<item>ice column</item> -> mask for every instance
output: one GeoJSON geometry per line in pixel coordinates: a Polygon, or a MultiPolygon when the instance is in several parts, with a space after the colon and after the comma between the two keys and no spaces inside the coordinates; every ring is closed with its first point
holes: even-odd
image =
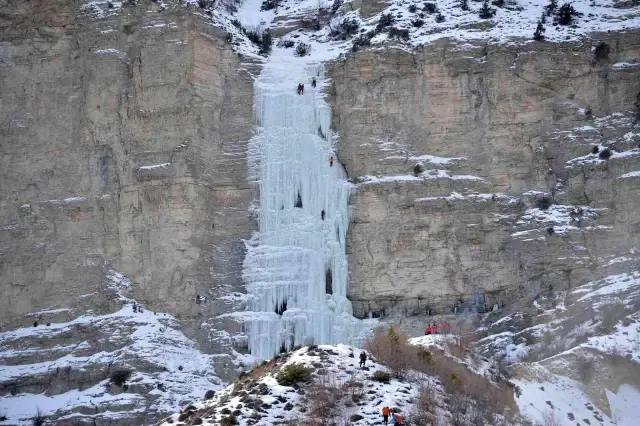
{"type": "Polygon", "coordinates": [[[258,126],[257,133],[250,143],[249,158],[252,175],[260,190],[259,231],[248,243],[243,275],[249,295],[248,311],[243,314],[250,352],[261,359],[267,359],[298,344],[352,343],[361,328],[361,322],[353,317],[351,304],[347,298],[347,263],[345,249],[348,222],[348,200],[351,188],[341,165],[336,162],[330,167],[329,159],[332,155],[331,112],[320,93],[324,79],[323,65],[309,64],[304,66],[273,62],[266,65],[255,85],[255,118],[258,126]],[[297,96],[295,87],[298,82],[305,82],[305,93],[297,96]],[[315,91],[311,86],[311,76],[316,76],[319,84],[315,91]]]}

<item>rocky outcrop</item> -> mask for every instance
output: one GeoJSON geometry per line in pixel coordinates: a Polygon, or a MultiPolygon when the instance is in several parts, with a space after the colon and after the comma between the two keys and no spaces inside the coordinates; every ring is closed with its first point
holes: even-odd
{"type": "MultiPolygon", "coordinates": [[[[248,238],[256,227],[248,208],[256,193],[248,186],[246,149],[252,126],[252,80],[247,70],[253,65],[241,63],[222,30],[206,22],[193,8],[177,2],[72,2],[47,0],[38,2],[0,2],[0,82],[3,100],[0,106],[0,281],[2,285],[0,305],[0,331],[46,323],[68,323],[81,315],[102,316],[123,309],[112,293],[104,290],[103,281],[115,270],[131,281],[128,296],[151,311],[169,313],[180,322],[174,324],[204,352],[229,352],[228,333],[238,326],[218,316],[233,309],[230,302],[222,297],[242,287],[243,238],[248,238]]],[[[56,358],[58,337],[38,343],[38,358],[23,358],[25,364],[48,362],[56,358]]],[[[110,345],[90,344],[79,355],[71,351],[68,356],[77,357],[104,350],[112,354],[113,362],[127,363],[110,345]]],[[[109,366],[98,363],[82,372],[93,378],[82,387],[93,386],[109,374],[109,366]]],[[[220,376],[235,375],[228,358],[220,356],[207,360],[221,365],[220,376]]],[[[130,327],[114,321],[108,332],[117,336],[129,336],[130,327]]],[[[64,345],[82,345],[84,335],[71,328],[64,345]]],[[[42,392],[38,375],[29,377],[34,386],[17,386],[24,392],[42,392]]],[[[66,392],[63,385],[47,388],[47,396],[66,392]]],[[[105,330],[93,340],[109,339],[105,330]]],[[[155,409],[142,404],[152,418],[155,409]]],[[[145,373],[146,363],[136,370],[145,373]]]]}
{"type": "MultiPolygon", "coordinates": [[[[634,99],[640,90],[639,43],[638,31],[596,35],[581,44],[550,45],[537,43],[521,45],[457,44],[443,39],[410,53],[397,49],[381,55],[376,51],[358,52],[332,64],[334,125],[339,133],[338,156],[357,186],[351,200],[352,218],[348,247],[351,295],[356,315],[383,315],[397,308],[406,313],[451,312],[457,302],[491,307],[552,287],[560,289],[573,286],[593,276],[602,267],[640,245],[639,216],[633,207],[638,177],[631,172],[640,170],[639,129],[633,117],[634,99]],[[608,56],[597,58],[591,50],[601,41],[611,47],[608,56]],[[590,152],[596,144],[602,150],[609,145],[614,155],[607,160],[590,152]],[[558,205],[547,209],[547,200],[558,205]]],[[[615,271],[625,270],[629,262],[615,262],[615,271]]]]}

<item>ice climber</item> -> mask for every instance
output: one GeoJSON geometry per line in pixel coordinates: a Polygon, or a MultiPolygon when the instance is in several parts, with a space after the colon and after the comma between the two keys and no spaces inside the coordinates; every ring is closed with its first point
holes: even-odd
{"type": "Polygon", "coordinates": [[[364,367],[367,359],[367,356],[365,352],[363,352],[365,351],[361,352],[359,359],[360,359],[360,367],[364,367]]]}
{"type": "Polygon", "coordinates": [[[304,84],[301,84],[301,91],[300,95],[301,93],[303,96],[304,92],[304,84]]]}
{"type": "Polygon", "coordinates": [[[312,77],[312,87],[315,88],[316,88],[316,78],[314,77],[312,77]]]}
{"type": "Polygon", "coordinates": [[[332,167],[334,161],[334,157],[332,155],[329,160],[330,166],[332,167]]]}
{"type": "Polygon", "coordinates": [[[388,424],[388,420],[390,412],[389,407],[387,406],[383,406],[385,407],[382,407],[381,411],[383,419],[383,424],[386,425],[388,424]]]}
{"type": "Polygon", "coordinates": [[[321,219],[324,220],[325,218],[325,212],[323,209],[321,212],[321,219]]]}
{"type": "Polygon", "coordinates": [[[302,92],[302,85],[303,84],[299,83],[297,89],[297,93],[299,96],[302,92]]]}

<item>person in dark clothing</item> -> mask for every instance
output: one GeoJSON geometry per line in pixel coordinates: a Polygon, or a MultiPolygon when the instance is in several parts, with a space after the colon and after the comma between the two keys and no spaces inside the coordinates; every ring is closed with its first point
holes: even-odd
{"type": "Polygon", "coordinates": [[[359,359],[360,359],[360,367],[364,367],[367,359],[367,356],[365,352],[363,352],[365,351],[361,352],[359,359]]]}
{"type": "Polygon", "coordinates": [[[303,88],[301,87],[303,87],[302,83],[299,83],[297,89],[297,93],[298,95],[302,94],[303,88]]]}
{"type": "Polygon", "coordinates": [[[325,218],[325,212],[323,209],[321,212],[321,219],[324,220],[325,218]]]}
{"type": "Polygon", "coordinates": [[[331,168],[332,166],[334,161],[334,157],[332,155],[329,160],[330,166],[331,168]]]}
{"type": "Polygon", "coordinates": [[[316,88],[316,79],[314,76],[312,79],[312,87],[316,88]]]}
{"type": "Polygon", "coordinates": [[[301,91],[300,95],[301,93],[303,96],[304,92],[304,84],[301,84],[301,91]]]}

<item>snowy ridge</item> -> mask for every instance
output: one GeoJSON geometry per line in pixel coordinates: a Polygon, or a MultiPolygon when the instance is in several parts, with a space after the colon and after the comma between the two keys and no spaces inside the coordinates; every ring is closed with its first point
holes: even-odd
{"type": "MultiPolygon", "coordinates": [[[[354,9],[353,2],[346,2],[338,8],[337,13],[330,15],[328,25],[312,32],[295,28],[300,25],[301,17],[310,21],[316,16],[319,5],[316,0],[281,0],[276,10],[260,11],[262,0],[245,0],[236,15],[244,25],[250,28],[264,28],[269,25],[273,28],[294,30],[283,38],[311,45],[311,55],[317,60],[329,60],[352,51],[355,37],[341,40],[331,34],[331,28],[338,28],[344,19],[355,21],[358,25],[358,34],[364,34],[375,29],[382,14],[392,14],[394,28],[408,31],[408,38],[390,37],[387,30],[376,35],[371,39],[372,48],[391,45],[410,51],[418,46],[428,44],[440,38],[448,38],[460,42],[459,50],[480,48],[464,42],[483,39],[492,43],[519,43],[531,41],[538,21],[549,0],[517,1],[506,1],[502,7],[491,6],[496,15],[489,19],[480,19],[479,12],[482,2],[469,2],[469,11],[462,10],[458,0],[436,0],[431,2],[437,9],[433,12],[428,11],[423,3],[415,3],[404,0],[394,0],[381,12],[367,19],[361,18],[359,9],[354,9]],[[439,22],[438,16],[445,18],[439,22]]],[[[576,18],[572,25],[553,25],[553,16],[547,18],[545,40],[554,42],[575,41],[590,33],[602,31],[623,31],[640,27],[640,10],[631,6],[627,8],[614,6],[617,2],[609,0],[594,3],[588,0],[576,0],[570,3],[582,16],[576,18]]],[[[241,40],[235,47],[244,55],[255,56],[255,49],[241,40]]],[[[214,14],[214,20],[235,36],[241,34],[214,14]]],[[[328,11],[333,4],[331,0],[319,4],[328,11]]],[[[613,66],[613,69],[626,69],[626,65],[613,66]]],[[[512,68],[517,68],[517,58],[512,68]]]]}
{"type": "MultiPolygon", "coordinates": [[[[342,408],[333,410],[329,413],[330,421],[343,422],[354,419],[347,424],[361,426],[379,424],[381,420],[380,410],[382,406],[396,407],[406,417],[413,409],[413,404],[418,391],[418,381],[399,381],[392,378],[387,384],[371,380],[371,375],[377,370],[388,371],[385,366],[369,360],[364,369],[358,367],[359,350],[345,345],[322,346],[299,349],[290,354],[285,354],[281,359],[266,363],[241,378],[234,384],[217,393],[213,399],[192,404],[193,410],[182,410],[183,417],[179,414],[174,414],[161,425],[168,426],[182,420],[200,418],[203,425],[220,425],[223,418],[233,415],[237,419],[238,425],[270,426],[291,421],[301,424],[306,415],[308,408],[305,392],[297,387],[279,385],[276,378],[277,373],[287,366],[293,364],[301,364],[309,367],[313,370],[312,377],[320,386],[324,383],[344,389],[353,386],[355,394],[362,397],[342,408]]],[[[434,380],[425,376],[424,380],[434,380]]]]}

